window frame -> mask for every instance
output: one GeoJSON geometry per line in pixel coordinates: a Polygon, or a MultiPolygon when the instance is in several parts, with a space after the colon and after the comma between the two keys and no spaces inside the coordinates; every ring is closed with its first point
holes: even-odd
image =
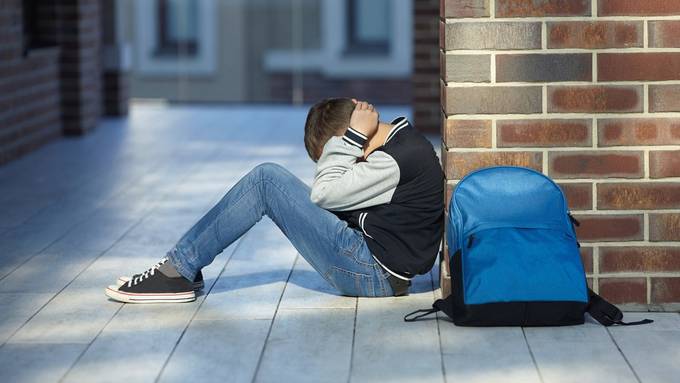
{"type": "Polygon", "coordinates": [[[347,7],[344,1],[334,0],[321,0],[322,36],[321,49],[307,50],[300,52],[282,49],[276,50],[271,50],[265,54],[264,65],[269,72],[289,72],[297,70],[318,72],[330,78],[400,78],[412,75],[413,28],[412,23],[413,0],[391,0],[390,49],[386,55],[346,54],[347,38],[347,7]],[[399,44],[400,41],[409,41],[411,44],[399,44]]]}
{"type": "Polygon", "coordinates": [[[198,34],[196,56],[160,55],[156,54],[159,28],[157,14],[158,0],[134,1],[134,27],[136,35],[133,41],[135,52],[133,65],[136,73],[146,77],[166,77],[179,75],[193,77],[211,77],[217,72],[218,51],[217,42],[217,22],[218,12],[216,0],[201,0],[196,2],[199,6],[198,13],[200,20],[198,34]]]}
{"type": "MultiPolygon", "coordinates": [[[[197,40],[174,40],[169,37],[167,33],[167,24],[168,0],[157,0],[157,11],[156,15],[157,25],[157,44],[154,53],[157,56],[167,56],[171,57],[184,56],[194,57],[198,54],[199,45],[197,40]]],[[[199,7],[201,3],[193,3],[199,7]]]]}
{"type": "MultiPolygon", "coordinates": [[[[344,55],[367,55],[384,56],[389,54],[391,40],[379,43],[371,43],[360,40],[357,35],[356,21],[354,17],[358,0],[346,0],[347,7],[346,16],[347,27],[346,28],[346,42],[344,50],[344,55]]],[[[389,22],[390,28],[392,23],[389,22]]]]}

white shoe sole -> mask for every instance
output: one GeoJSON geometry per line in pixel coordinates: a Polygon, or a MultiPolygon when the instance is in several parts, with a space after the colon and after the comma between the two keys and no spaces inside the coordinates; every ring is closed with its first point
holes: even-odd
{"type": "Polygon", "coordinates": [[[129,303],[176,303],[191,302],[195,300],[196,298],[194,291],[177,293],[132,293],[120,291],[118,290],[118,286],[108,286],[105,290],[105,294],[110,298],[120,302],[129,303]]]}
{"type": "MultiPolygon", "coordinates": [[[[120,276],[116,282],[118,288],[129,282],[131,278],[126,276],[120,276]]],[[[199,290],[204,288],[204,283],[202,282],[194,282],[193,285],[194,290],[199,290]]]]}

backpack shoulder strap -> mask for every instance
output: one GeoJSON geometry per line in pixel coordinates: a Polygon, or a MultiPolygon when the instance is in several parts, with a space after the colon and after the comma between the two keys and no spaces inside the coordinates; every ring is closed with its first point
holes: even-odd
{"type": "Polygon", "coordinates": [[[589,301],[586,310],[591,316],[601,324],[605,326],[620,325],[638,325],[651,323],[654,321],[649,319],[632,322],[623,322],[623,313],[615,306],[594,292],[590,288],[588,289],[589,301]]]}

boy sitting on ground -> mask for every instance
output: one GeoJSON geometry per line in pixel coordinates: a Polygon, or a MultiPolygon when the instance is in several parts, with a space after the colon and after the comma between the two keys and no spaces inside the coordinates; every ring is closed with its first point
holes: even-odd
{"type": "Polygon", "coordinates": [[[378,113],[370,103],[345,98],[324,99],[311,107],[306,120],[304,141],[309,157],[318,164],[312,189],[280,165],[268,163],[258,165],[229,190],[223,198],[194,225],[158,263],[142,273],[127,277],[120,277],[117,284],[105,288],[106,295],[117,301],[135,303],[186,302],[195,300],[195,290],[204,287],[201,269],[212,262],[216,256],[245,233],[265,215],[271,218],[298,251],[324,279],[344,295],[369,297],[407,295],[411,277],[429,272],[436,258],[443,229],[443,172],[431,144],[402,116],[389,123],[380,122],[378,113]]]}

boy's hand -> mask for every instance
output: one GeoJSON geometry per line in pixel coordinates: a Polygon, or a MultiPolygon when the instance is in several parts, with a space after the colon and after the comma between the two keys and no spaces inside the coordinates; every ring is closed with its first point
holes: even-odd
{"type": "Polygon", "coordinates": [[[378,123],[379,115],[372,105],[364,101],[359,101],[352,99],[356,104],[355,108],[351,115],[350,122],[350,127],[369,137],[369,138],[375,134],[378,128],[378,123]]]}

